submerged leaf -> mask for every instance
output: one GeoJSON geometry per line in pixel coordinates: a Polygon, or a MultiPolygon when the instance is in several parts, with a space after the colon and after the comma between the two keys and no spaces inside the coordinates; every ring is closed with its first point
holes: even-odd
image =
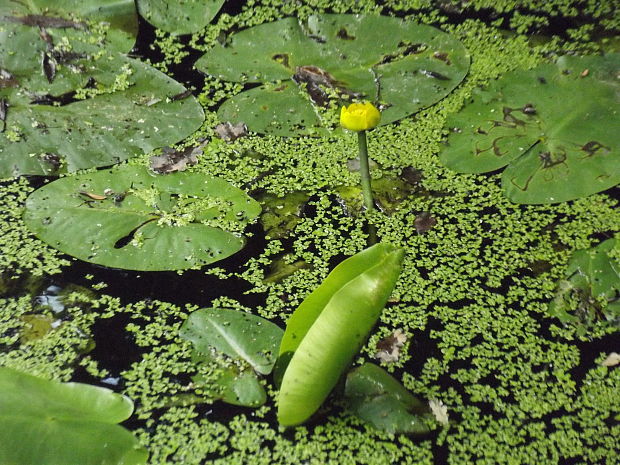
{"type": "Polygon", "coordinates": [[[478,173],[493,171],[508,165],[502,176],[502,186],[509,199],[515,202],[528,204],[561,202],[586,196],[609,188],[620,182],[620,114],[615,110],[620,102],[620,83],[617,78],[620,54],[610,54],[605,56],[575,57],[563,57],[555,64],[545,64],[531,70],[520,70],[507,74],[484,89],[478,90],[471,102],[462,110],[448,119],[448,127],[453,129],[448,138],[448,145],[439,156],[445,165],[459,172],[478,173]],[[580,76],[587,67],[589,74],[580,76]]]}
{"type": "Polygon", "coordinates": [[[378,429],[391,433],[404,433],[423,434],[429,432],[432,416],[429,407],[406,390],[400,383],[381,368],[371,363],[367,363],[349,372],[345,387],[345,396],[349,410],[363,420],[369,423],[378,429]]]}
{"type": "Polygon", "coordinates": [[[218,374],[214,381],[212,376],[206,377],[199,373],[192,377],[192,382],[207,394],[209,398],[199,398],[203,403],[212,400],[217,400],[234,405],[256,407],[263,405],[266,400],[266,393],[255,371],[247,364],[241,360],[222,359],[222,353],[211,347],[210,352],[194,351],[192,361],[198,365],[209,365],[210,370],[215,368],[218,374]]]}
{"type": "Polygon", "coordinates": [[[196,68],[220,79],[246,82],[261,82],[266,84],[236,95],[222,105],[218,113],[220,120],[233,122],[244,121],[252,131],[281,135],[303,134],[315,135],[335,127],[325,107],[339,106],[341,100],[363,99],[373,102],[382,109],[382,124],[393,122],[432,104],[444,97],[461,82],[469,68],[469,55],[457,39],[435,28],[385,16],[333,14],[312,15],[305,21],[289,18],[261,25],[236,33],[225,43],[214,48],[197,61],[196,68]]]}
{"type": "Polygon", "coordinates": [[[343,261],[332,271],[318,288],[309,295],[288,320],[287,327],[280,346],[280,365],[290,360],[284,372],[279,397],[278,420],[283,426],[293,426],[304,422],[317,410],[333,388],[364,342],[388,299],[399,275],[404,254],[404,250],[385,244],[377,244],[343,261]]]}
{"type": "Polygon", "coordinates": [[[85,465],[146,465],[148,454],[132,434],[117,424],[127,419],[133,411],[133,404],[128,398],[114,393],[108,389],[77,383],[61,383],[42,379],[5,367],[0,367],[0,425],[0,463],[16,465],[31,465],[35,464],[58,465],[76,464],[85,465]]]}
{"type": "Polygon", "coordinates": [[[144,167],[125,166],[115,169],[63,178],[46,185],[31,194],[26,203],[25,222],[38,237],[62,251],[83,260],[105,266],[137,270],[175,270],[197,267],[218,261],[239,251],[244,245],[242,233],[246,225],[260,214],[260,205],[239,189],[221,179],[193,173],[175,173],[164,176],[155,176],[144,167]],[[83,192],[106,197],[99,201],[83,192]]]}
{"type": "Polygon", "coordinates": [[[580,333],[584,334],[590,326],[597,324],[603,320],[616,327],[620,326],[620,263],[617,258],[620,247],[620,240],[610,238],[592,249],[576,251],[570,261],[564,278],[558,282],[555,297],[549,305],[548,312],[560,319],[563,323],[575,325],[580,333]]]}

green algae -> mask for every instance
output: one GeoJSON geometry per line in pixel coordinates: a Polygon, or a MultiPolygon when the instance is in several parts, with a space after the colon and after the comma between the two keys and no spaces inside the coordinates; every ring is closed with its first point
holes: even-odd
{"type": "MultiPolygon", "coordinates": [[[[378,432],[329,403],[315,424],[284,434],[275,427],[274,388],[267,383],[267,404],[260,409],[223,414],[221,404],[211,402],[216,396],[205,387],[192,385],[191,346],[176,337],[180,325],[196,307],[149,301],[128,304],[112,296],[80,297],[89,304],[67,309],[71,317],[43,337],[21,345],[19,339],[25,325],[22,315],[53,316],[49,309],[34,309],[29,295],[0,300],[0,365],[19,366],[47,378],[68,380],[82,367],[99,380],[110,373],[86,352],[94,322],[122,315],[130,317],[124,333],[142,352],[138,360],[124,369],[122,392],[135,400],[138,420],[133,430],[151,453],[151,464],[337,464],[507,464],[616,463],[619,406],[620,370],[599,365],[608,350],[596,344],[613,330],[596,324],[585,337],[547,315],[546,307],[574,251],[594,246],[618,229],[620,218],[617,199],[605,193],[555,206],[515,206],[502,197],[499,176],[459,175],[444,169],[437,159],[447,115],[460,109],[475,87],[516,68],[531,68],[544,61],[545,54],[598,48],[586,38],[587,27],[577,36],[557,36],[533,47],[529,36],[502,33],[498,25],[469,18],[456,26],[432,1],[324,1],[282,2],[274,1],[252,2],[235,18],[223,13],[216,24],[193,36],[190,43],[204,51],[231,27],[243,28],[289,15],[298,7],[301,16],[317,12],[415,13],[418,21],[436,24],[460,38],[472,54],[472,70],[464,83],[442,102],[393,127],[376,129],[369,140],[369,154],[378,164],[375,177],[396,177],[406,165],[421,170],[420,186],[430,194],[407,198],[388,213],[346,215],[336,200],[339,187],[358,185],[358,175],[345,169],[355,142],[348,134],[341,138],[291,139],[253,136],[208,146],[193,171],[221,177],[239,187],[246,186],[277,197],[304,190],[311,200],[286,237],[269,239],[239,270],[221,268],[203,270],[222,279],[241,279],[253,286],[246,296],[216,298],[212,305],[248,311],[283,322],[341,259],[366,247],[365,220],[376,223],[379,237],[407,249],[404,273],[375,331],[354,364],[372,360],[378,340],[400,327],[409,335],[398,362],[384,367],[418,398],[443,400],[454,423],[443,433],[424,441],[378,432]],[[274,260],[285,255],[287,263],[306,263],[275,280],[268,279],[274,260]],[[435,227],[422,236],[415,231],[415,215],[425,210],[438,220],[435,227]],[[243,302],[251,296],[258,303],[250,309],[243,302]]],[[[0,269],[22,274],[56,274],[70,263],[28,233],[20,218],[24,199],[31,189],[25,179],[5,183],[0,198],[0,269]]],[[[482,7],[506,15],[502,27],[526,25],[528,35],[558,14],[577,17],[576,2],[558,0],[551,3],[519,2],[525,20],[509,12],[515,2],[468,1],[468,12],[482,7]]],[[[187,143],[202,137],[213,138],[216,105],[241,90],[241,86],[208,79],[199,100],[207,111],[206,123],[187,143]]],[[[585,6],[594,18],[604,18],[606,5],[597,14],[591,0],[585,6]]],[[[217,379],[217,366],[203,367],[205,378],[217,379]]],[[[131,160],[131,164],[148,164],[147,155],[131,160]]],[[[612,23],[601,19],[601,27],[611,30],[612,23]]]]}

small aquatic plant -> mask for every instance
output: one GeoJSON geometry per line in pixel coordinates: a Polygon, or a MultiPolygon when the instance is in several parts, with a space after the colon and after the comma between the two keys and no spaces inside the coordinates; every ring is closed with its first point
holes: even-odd
{"type": "Polygon", "coordinates": [[[288,364],[283,376],[279,395],[278,420],[282,426],[293,426],[305,422],[320,406],[332,390],[361,347],[378,318],[399,277],[405,250],[386,244],[377,244],[343,261],[332,271],[318,288],[308,296],[289,319],[279,350],[280,363],[288,364]]]}

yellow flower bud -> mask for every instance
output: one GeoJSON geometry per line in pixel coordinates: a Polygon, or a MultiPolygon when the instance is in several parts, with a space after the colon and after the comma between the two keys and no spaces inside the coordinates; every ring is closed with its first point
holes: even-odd
{"type": "Polygon", "coordinates": [[[354,103],[346,107],[343,106],[341,110],[340,121],[341,126],[352,131],[361,131],[371,129],[377,126],[381,117],[379,110],[370,102],[363,103],[354,103]]]}

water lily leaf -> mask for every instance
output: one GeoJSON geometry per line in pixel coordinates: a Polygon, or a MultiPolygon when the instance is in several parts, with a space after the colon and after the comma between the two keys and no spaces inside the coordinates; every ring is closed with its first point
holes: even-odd
{"type": "Polygon", "coordinates": [[[69,464],[92,465],[110,464],[135,465],[146,464],[148,454],[130,432],[116,424],[129,418],[133,410],[133,403],[126,397],[118,395],[107,389],[78,383],[61,383],[42,379],[5,367],[0,367],[0,422],[2,426],[0,430],[0,462],[4,464],[21,465],[43,464],[50,465],[65,465],[69,464]]]}
{"type": "Polygon", "coordinates": [[[284,372],[279,397],[278,420],[283,426],[293,426],[306,421],[320,406],[364,342],[388,299],[399,275],[404,254],[404,250],[385,244],[377,244],[345,260],[334,269],[317,289],[306,298],[289,319],[280,347],[280,360],[290,360],[284,372]]]}
{"type": "MultiPolygon", "coordinates": [[[[135,43],[138,30],[137,14],[134,0],[29,0],[28,2],[14,1],[3,2],[0,6],[0,23],[4,29],[3,33],[12,38],[8,43],[0,39],[0,56],[4,56],[4,47],[12,43],[13,50],[20,50],[20,56],[14,59],[23,59],[26,51],[31,51],[34,44],[41,45],[45,42],[55,44],[61,35],[67,35],[72,38],[78,38],[81,42],[104,48],[109,51],[129,52],[135,43]],[[43,34],[31,43],[29,48],[16,48],[14,40],[23,41],[17,37],[30,31],[39,34],[39,28],[44,29],[49,38],[43,34]]],[[[3,60],[3,66],[9,66],[3,60]]]]}
{"type": "Polygon", "coordinates": [[[181,2],[177,0],[137,0],[138,11],[147,21],[159,29],[178,35],[189,34],[200,30],[210,23],[223,5],[224,0],[185,0],[181,2]]]}
{"type": "Polygon", "coordinates": [[[332,119],[319,108],[343,100],[363,99],[375,102],[383,109],[381,124],[393,122],[432,104],[443,98],[462,81],[469,68],[469,54],[457,39],[435,28],[385,16],[324,14],[311,16],[305,21],[289,18],[257,26],[234,34],[227,43],[215,47],[197,61],[196,68],[224,80],[248,82],[273,83],[237,95],[223,105],[217,114],[222,121],[245,122],[250,130],[279,135],[320,133],[333,126],[332,119]]]}
{"type": "Polygon", "coordinates": [[[232,358],[245,360],[257,372],[264,375],[269,374],[272,370],[277,358],[278,347],[282,338],[283,330],[271,322],[253,314],[235,310],[207,308],[192,313],[182,327],[180,331],[180,336],[192,342],[197,351],[207,354],[214,349],[232,358]]]}
{"type": "Polygon", "coordinates": [[[448,127],[452,128],[447,147],[439,156],[446,166],[460,172],[482,173],[495,170],[509,164],[502,176],[502,186],[509,199],[518,203],[553,203],[571,200],[605,190],[620,182],[620,133],[616,129],[620,123],[620,116],[615,109],[620,102],[620,84],[617,78],[617,71],[620,64],[620,53],[605,56],[563,57],[555,64],[545,64],[529,71],[521,70],[509,73],[478,92],[464,109],[448,119],[448,127]]]}
{"type": "Polygon", "coordinates": [[[24,95],[36,95],[32,87],[0,87],[0,96],[4,95],[9,105],[5,121],[5,131],[0,134],[0,178],[23,174],[55,174],[102,166],[111,165],[161,146],[173,144],[198,128],[204,119],[204,112],[194,97],[174,101],[166,98],[185,90],[183,86],[145,63],[118,55],[101,57],[96,60],[80,59],[89,72],[75,73],[77,77],[66,80],[59,70],[53,84],[68,85],[69,93],[62,97],[51,93],[28,100],[24,95]],[[88,73],[92,84],[82,88],[80,81],[88,73]],[[83,98],[76,98],[75,89],[80,89],[83,98]]]}
{"type": "Polygon", "coordinates": [[[218,118],[222,121],[233,121],[243,123],[251,130],[257,132],[284,136],[303,135],[316,135],[326,133],[325,129],[321,127],[321,120],[309,102],[305,100],[299,88],[292,82],[285,82],[276,86],[269,84],[246,91],[224,102],[218,111],[218,118]]]}
{"type": "Polygon", "coordinates": [[[554,298],[549,305],[548,312],[560,319],[563,323],[576,325],[579,332],[585,334],[586,329],[598,322],[605,321],[616,327],[620,327],[620,261],[616,258],[620,249],[620,241],[616,239],[608,239],[592,249],[578,251],[574,253],[568,265],[564,279],[559,281],[554,298]]]}
{"type": "Polygon", "coordinates": [[[239,189],[220,179],[200,174],[182,172],[159,176],[153,175],[144,167],[124,166],[114,170],[107,170],[59,179],[37,190],[27,199],[24,219],[29,228],[41,239],[64,252],[85,261],[111,267],[138,270],[176,270],[197,267],[218,261],[235,253],[243,247],[244,241],[241,233],[249,221],[257,217],[260,212],[260,205],[239,189]],[[93,196],[106,197],[102,201],[93,196]]]}
{"type": "Polygon", "coordinates": [[[429,406],[418,399],[408,391],[395,379],[384,370],[376,365],[367,363],[348,373],[345,388],[345,396],[348,408],[355,415],[379,429],[393,434],[398,433],[423,434],[429,432],[433,417],[429,406]]]}

